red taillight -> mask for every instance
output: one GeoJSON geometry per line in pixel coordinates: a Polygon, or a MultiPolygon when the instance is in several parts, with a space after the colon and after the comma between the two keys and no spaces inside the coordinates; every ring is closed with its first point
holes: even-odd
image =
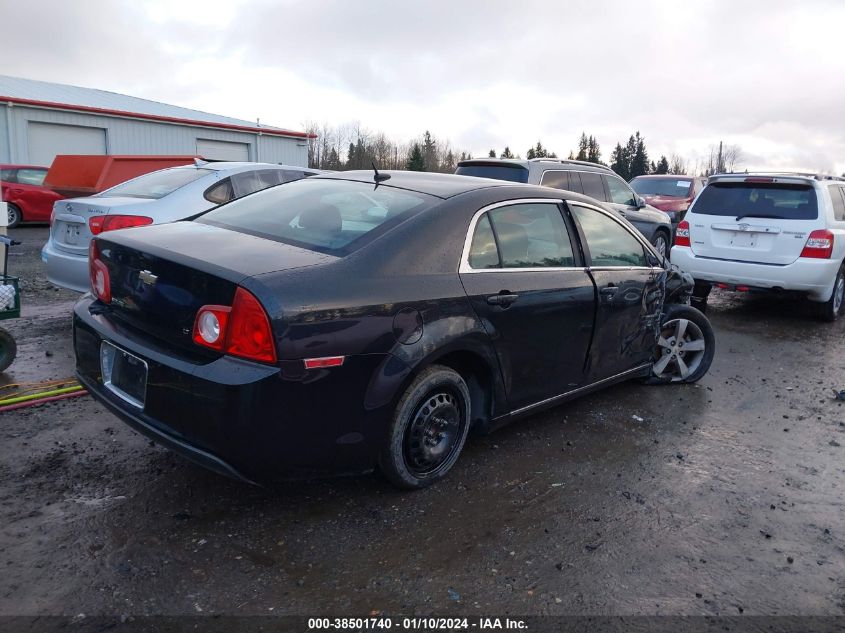
{"type": "Polygon", "coordinates": [[[832,232],[828,230],[816,230],[811,232],[801,253],[800,257],[805,258],[810,258],[829,259],[832,255],[834,240],[834,236],[832,232]]]}
{"type": "Polygon", "coordinates": [[[257,361],[273,363],[277,361],[275,346],[269,320],[265,311],[256,298],[245,289],[238,287],[231,308],[227,306],[209,305],[201,307],[196,316],[193,331],[193,339],[196,344],[232,355],[257,361]]]}
{"type": "Polygon", "coordinates": [[[689,224],[686,220],[682,220],[679,224],[676,230],[674,242],[674,246],[682,246],[689,247],[691,246],[689,224]]]}
{"type": "Polygon", "coordinates": [[[335,357],[326,357],[320,358],[304,359],[304,365],[306,369],[313,369],[335,367],[343,365],[345,358],[344,356],[337,356],[335,357]]]}
{"type": "Polygon", "coordinates": [[[148,225],[153,223],[153,219],[145,216],[123,215],[103,215],[90,217],[88,222],[90,231],[94,236],[104,232],[126,228],[148,225]]]}
{"type": "Polygon", "coordinates": [[[89,271],[92,293],[96,298],[105,303],[110,303],[111,299],[110,282],[109,272],[107,266],[100,258],[99,247],[96,240],[91,240],[89,248],[89,271]]]}

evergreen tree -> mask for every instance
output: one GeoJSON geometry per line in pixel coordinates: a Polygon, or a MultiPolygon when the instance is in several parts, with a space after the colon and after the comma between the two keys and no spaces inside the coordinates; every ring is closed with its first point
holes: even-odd
{"type": "Polygon", "coordinates": [[[630,180],[630,161],[629,148],[617,143],[617,144],[610,157],[611,164],[610,165],[611,169],[626,181],[630,180]]]}
{"type": "Polygon", "coordinates": [[[425,171],[425,163],[422,149],[419,143],[414,143],[414,144],[407,160],[407,169],[411,171],[425,171]]]}
{"type": "Polygon", "coordinates": [[[568,156],[568,160],[575,160],[574,152],[571,150],[568,156]]]}
{"type": "Polygon", "coordinates": [[[537,158],[534,148],[532,147],[527,151],[526,158],[530,160],[536,158],[537,158]]]}
{"type": "Polygon", "coordinates": [[[599,145],[595,138],[591,134],[587,141],[587,155],[586,160],[590,162],[597,163],[601,163],[601,153],[599,145]]]}
{"type": "Polygon", "coordinates": [[[575,160],[587,161],[589,152],[589,139],[583,131],[579,141],[579,150],[575,160]]]}
{"type": "Polygon", "coordinates": [[[496,152],[494,149],[490,149],[488,155],[489,158],[496,158],[496,152]]]}
{"type": "Polygon", "coordinates": [[[634,151],[631,156],[630,169],[630,179],[640,175],[644,175],[649,173],[649,161],[643,138],[637,130],[634,140],[634,151]]]}
{"type": "Polygon", "coordinates": [[[437,145],[429,131],[425,131],[423,139],[423,143],[421,148],[425,166],[424,171],[434,172],[438,171],[437,145]]]}
{"type": "MultiPolygon", "coordinates": [[[[653,173],[658,174],[669,174],[669,162],[665,155],[661,155],[660,159],[652,170],[653,173]]],[[[651,164],[654,165],[654,163],[651,164]]]]}
{"type": "Polygon", "coordinates": [[[500,158],[506,159],[510,159],[514,158],[514,156],[510,150],[508,146],[506,146],[503,152],[500,156],[500,158]]]}

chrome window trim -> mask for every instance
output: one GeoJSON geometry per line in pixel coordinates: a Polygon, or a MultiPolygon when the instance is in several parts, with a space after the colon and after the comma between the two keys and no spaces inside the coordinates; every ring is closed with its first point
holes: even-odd
{"type": "MultiPolygon", "coordinates": [[[[603,214],[614,221],[618,224],[631,235],[644,247],[656,257],[659,258],[659,254],[655,251],[653,245],[650,244],[639,231],[632,232],[625,224],[621,222],[621,218],[616,217],[612,212],[601,208],[593,204],[578,200],[564,199],[563,201],[568,207],[571,205],[578,205],[598,212],[603,214]]],[[[592,267],[591,265],[590,270],[602,270],[607,269],[611,270],[628,269],[645,269],[654,270],[655,268],[662,269],[660,266],[610,266],[592,267]]],[[[574,217],[572,218],[577,221],[574,217]]]]}
{"type": "Polygon", "coordinates": [[[585,271],[586,267],[535,267],[513,268],[495,268],[475,269],[470,266],[468,259],[476,226],[482,215],[497,208],[522,204],[551,204],[559,208],[563,200],[552,198],[525,198],[498,202],[486,206],[477,211],[472,218],[466,235],[458,272],[464,274],[515,272],[546,272],[585,271]]]}

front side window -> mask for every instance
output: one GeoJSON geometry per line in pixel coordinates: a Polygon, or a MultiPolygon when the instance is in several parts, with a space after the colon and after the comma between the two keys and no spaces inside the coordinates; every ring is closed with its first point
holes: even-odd
{"type": "Polygon", "coordinates": [[[575,265],[573,251],[566,226],[557,205],[546,203],[526,203],[498,207],[483,215],[476,225],[468,260],[471,267],[476,269],[491,268],[548,268],[571,267],[575,265]]]}
{"type": "Polygon", "coordinates": [[[206,169],[177,167],[149,173],[106,190],[95,195],[99,197],[131,197],[151,199],[159,199],[188,184],[213,173],[213,171],[206,169]]]}
{"type": "Polygon", "coordinates": [[[614,203],[630,206],[635,206],[636,203],[632,191],[619,178],[612,176],[604,176],[608,189],[611,200],[610,201],[614,203]]]}
{"type": "Polygon", "coordinates": [[[302,179],[277,187],[268,188],[208,212],[197,221],[321,252],[343,255],[353,251],[368,238],[373,238],[411,215],[431,207],[439,200],[424,194],[381,185],[374,190],[373,184],[331,179],[302,179]]]}
{"type": "Polygon", "coordinates": [[[570,190],[570,184],[569,173],[565,171],[555,170],[549,170],[544,172],[541,181],[541,185],[557,189],[566,190],[570,190]]]}
{"type": "Polygon", "coordinates": [[[590,172],[581,172],[580,176],[584,194],[600,201],[607,201],[601,176],[599,174],[590,172]]]}
{"type": "Polygon", "coordinates": [[[583,230],[591,257],[591,266],[596,267],[646,267],[647,263],[643,246],[627,229],[610,217],[598,211],[575,204],[570,204],[570,209],[583,230]]]}
{"type": "Polygon", "coordinates": [[[37,169],[23,168],[17,170],[17,183],[36,186],[42,186],[48,170],[42,169],[37,169]]]}

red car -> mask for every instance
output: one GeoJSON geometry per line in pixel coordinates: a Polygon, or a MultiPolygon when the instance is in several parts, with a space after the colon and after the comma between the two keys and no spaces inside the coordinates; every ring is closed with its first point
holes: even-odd
{"type": "Polygon", "coordinates": [[[14,227],[23,222],[49,222],[54,202],[65,197],[43,186],[43,182],[48,171],[48,167],[1,164],[0,169],[0,188],[3,201],[7,202],[8,210],[8,227],[14,227]]]}
{"type": "Polygon", "coordinates": [[[707,178],[683,175],[667,175],[652,175],[638,176],[630,181],[631,188],[649,204],[666,213],[670,216],[672,224],[676,227],[695,198],[705,186],[707,178]]]}

